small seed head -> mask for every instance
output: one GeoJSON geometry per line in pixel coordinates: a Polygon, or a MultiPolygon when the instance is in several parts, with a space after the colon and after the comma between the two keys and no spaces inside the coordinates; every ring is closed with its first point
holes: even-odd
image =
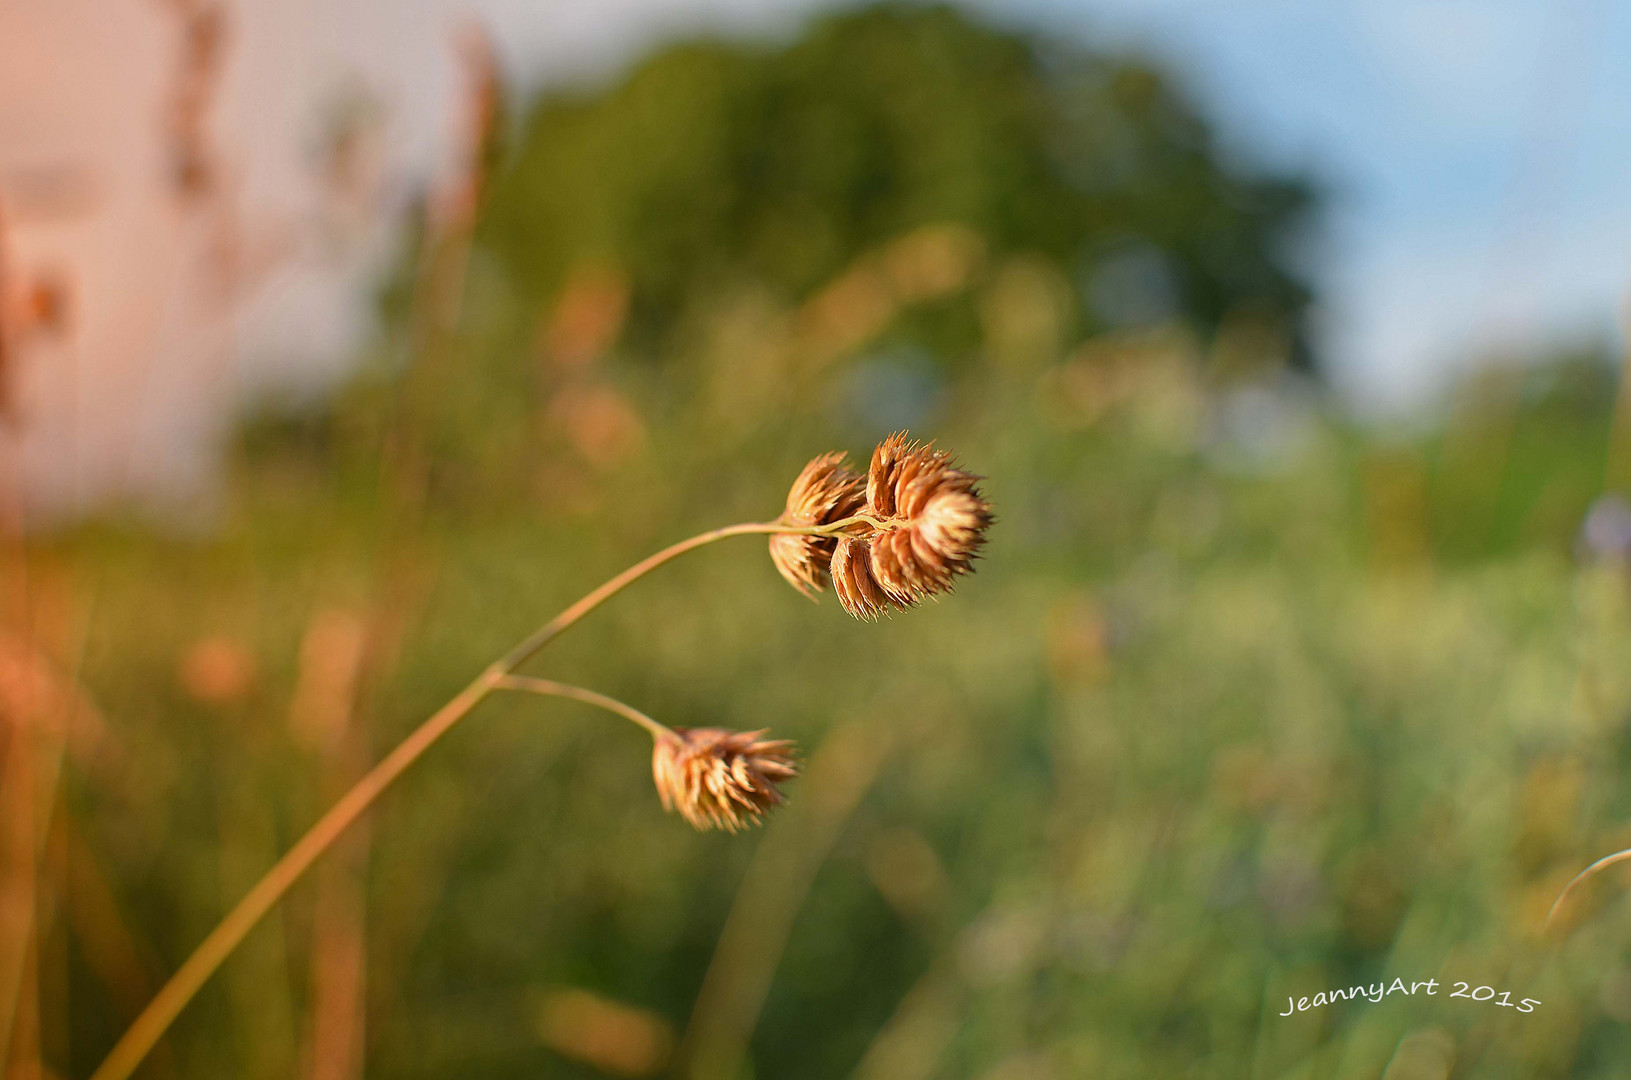
{"type": "Polygon", "coordinates": [[[732,832],[759,822],[765,812],[784,801],[777,785],[797,775],[790,740],[761,740],[764,731],[740,732],[719,728],[678,728],[669,736],[658,736],[654,746],[652,764],[655,784],[664,808],[677,811],[698,830],[721,829],[732,832]]]}
{"type": "Polygon", "coordinates": [[[868,472],[865,512],[877,520],[877,525],[863,540],[839,542],[831,565],[835,591],[847,612],[870,620],[892,608],[907,609],[925,597],[950,591],[956,577],[971,571],[992,519],[991,507],[977,488],[979,477],[957,468],[952,455],[911,439],[903,432],[892,435],[875,449],[868,472]]]}
{"type": "MultiPolygon", "coordinates": [[[[865,502],[864,479],[846,467],[844,453],[828,453],[815,458],[802,471],[790,490],[780,524],[802,528],[829,524],[857,514],[865,502]]],[[[802,593],[813,597],[825,588],[835,547],[835,538],[798,534],[776,534],[769,539],[769,549],[773,563],[785,579],[802,593]]]]}
{"type": "Polygon", "coordinates": [[[831,574],[836,595],[846,611],[857,618],[874,619],[889,610],[889,598],[883,589],[872,567],[871,542],[865,539],[843,538],[838,543],[831,565],[831,574]]]}

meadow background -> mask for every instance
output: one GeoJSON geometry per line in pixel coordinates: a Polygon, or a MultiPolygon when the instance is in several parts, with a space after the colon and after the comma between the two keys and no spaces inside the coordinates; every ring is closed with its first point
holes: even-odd
{"type": "MultiPolygon", "coordinates": [[[[82,1077],[197,940],[350,781],[507,646],[596,583],[665,544],[719,524],[772,518],[805,460],[907,428],[957,451],[998,509],[985,560],[954,596],[868,626],[789,590],[754,537],[709,547],[645,580],[546,651],[530,670],[613,694],[671,724],[763,728],[799,740],[808,769],[761,831],[699,835],[658,807],[643,733],[578,705],[534,698],[493,700],[415,768],[210,982],[145,1068],[146,1077],[663,1076],[695,1078],[1612,1077],[1631,1059],[1631,880],[1607,873],[1543,930],[1552,899],[1586,863],[1631,842],[1631,505],[1631,407],[1614,343],[1571,342],[1467,375],[1431,416],[1406,425],[1355,419],[1330,392],[1308,332],[1313,290],[1298,253],[1320,229],[1321,178],[1249,170],[1218,151],[1206,113],[1154,59],[1027,37],[948,8],[888,7],[822,17],[786,42],[673,44],[603,85],[518,95],[472,37],[464,168],[403,216],[403,244],[376,293],[377,328],[346,379],[324,394],[261,396],[236,421],[208,512],[167,519],[121,506],[10,536],[0,599],[0,1030],[8,1076],[82,1077]],[[1280,1016],[1288,997],[1393,979],[1439,981],[1439,993],[1280,1016]],[[1530,1013],[1446,996],[1456,979],[1542,1002],[1530,1013]]],[[[42,284],[16,305],[6,340],[18,365],[34,335],[72,332],[42,284]]],[[[364,107],[338,113],[321,158],[342,189],[370,122],[364,107]]],[[[220,195],[176,124],[176,199],[207,206],[220,195]]]]}

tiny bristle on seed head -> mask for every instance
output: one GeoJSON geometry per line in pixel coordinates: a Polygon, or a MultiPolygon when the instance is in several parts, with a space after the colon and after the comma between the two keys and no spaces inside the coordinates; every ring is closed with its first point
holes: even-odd
{"type": "Polygon", "coordinates": [[[764,813],[784,801],[778,786],[798,773],[790,740],[763,740],[764,731],[742,732],[719,728],[679,728],[656,739],[652,759],[654,782],[665,810],[676,811],[698,830],[721,829],[732,832],[759,822],[764,813]]]}
{"type": "MultiPolygon", "coordinates": [[[[805,466],[789,491],[784,512],[777,523],[796,528],[807,528],[829,524],[854,515],[865,503],[865,480],[847,467],[843,452],[819,455],[805,466]]],[[[805,595],[814,596],[825,587],[835,544],[833,537],[782,533],[774,535],[769,539],[769,550],[774,565],[786,580],[805,595]]]]}

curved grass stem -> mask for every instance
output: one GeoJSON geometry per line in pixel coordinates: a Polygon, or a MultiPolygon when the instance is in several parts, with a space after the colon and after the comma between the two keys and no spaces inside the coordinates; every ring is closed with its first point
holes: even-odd
{"type": "Polygon", "coordinates": [[[676,738],[675,732],[646,714],[616,699],[585,688],[534,677],[513,675],[504,677],[496,684],[496,688],[519,691],[580,701],[617,714],[646,729],[655,738],[676,738]]]}
{"type": "Polygon", "coordinates": [[[1548,913],[1544,925],[1549,928],[1564,905],[1566,900],[1578,886],[1601,871],[1612,865],[1631,859],[1631,849],[1623,849],[1597,860],[1574,877],[1558,895],[1548,913]]]}
{"type": "MultiPolygon", "coordinates": [[[[772,522],[739,524],[705,532],[664,549],[625,570],[574,603],[511,649],[405,738],[351,788],[261,878],[192,953],[125,1032],[93,1074],[91,1080],[127,1080],[186,1005],[252,929],[314,863],[353,824],[394,781],[493,691],[501,689],[519,666],[580,619],[639,578],[680,555],[719,540],[738,535],[783,533],[822,534],[833,528],[792,528],[772,522]]],[[[549,683],[552,688],[573,691],[562,695],[611,708],[656,733],[663,726],[624,705],[590,692],[549,683]]]]}

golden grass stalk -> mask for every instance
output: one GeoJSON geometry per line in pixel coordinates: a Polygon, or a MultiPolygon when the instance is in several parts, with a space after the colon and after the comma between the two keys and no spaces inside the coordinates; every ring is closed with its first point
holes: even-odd
{"type": "Polygon", "coordinates": [[[29,1021],[32,992],[38,987],[32,963],[38,943],[36,919],[39,894],[36,810],[36,719],[25,712],[10,718],[9,731],[0,730],[5,739],[0,745],[0,905],[0,1073],[9,1074],[13,1058],[20,1058],[16,1070],[20,1075],[36,1064],[29,1021]]]}
{"type": "Polygon", "coordinates": [[[182,199],[195,200],[208,194],[215,188],[220,170],[207,130],[209,113],[218,95],[228,24],[228,12],[222,4],[207,1],[198,3],[183,2],[173,5],[181,23],[182,41],[177,76],[170,100],[167,129],[172,185],[182,199]]]}
{"type": "MultiPolygon", "coordinates": [[[[95,710],[71,675],[57,667],[27,638],[0,632],[0,1073],[6,1073],[8,1062],[24,1073],[37,1065],[42,922],[49,922],[49,876],[42,873],[52,832],[61,825],[57,816],[64,759],[77,741],[82,748],[96,729],[95,710]]],[[[27,600],[29,583],[22,573],[12,595],[27,600]]]]}
{"type": "Polygon", "coordinates": [[[554,638],[638,578],[683,553],[730,536],[778,531],[774,524],[746,524],[710,531],[675,544],[629,568],[576,602],[492,664],[395,747],[336,802],[247,893],[184,962],[122,1036],[93,1075],[93,1080],[126,1080],[198,990],[258,922],[327,849],[360,817],[401,774],[465,717],[523,663],[554,638]]]}
{"type": "Polygon", "coordinates": [[[1594,862],[1570,880],[1554,901],[1547,915],[1544,926],[1550,928],[1571,894],[1586,881],[1611,866],[1631,859],[1631,847],[1610,854],[1594,862]]]}
{"type": "MultiPolygon", "coordinates": [[[[518,689],[570,697],[607,708],[647,728],[654,735],[654,772],[663,801],[696,825],[732,829],[753,821],[781,800],[776,784],[794,774],[788,744],[718,729],[671,730],[623,703],[588,690],[515,675],[518,668],[556,637],[639,578],[680,555],[727,537],[760,534],[834,538],[853,534],[874,543],[900,532],[908,535],[915,563],[886,567],[887,601],[903,608],[923,595],[946,590],[953,575],[965,572],[990,520],[989,507],[973,487],[973,477],[951,468],[949,456],[898,435],[880,446],[873,463],[884,489],[860,513],[820,523],[796,524],[800,502],[790,495],[789,514],[774,522],[740,524],[705,532],[657,552],[605,582],[517,644],[420,725],[351,787],[240,900],[163,986],[92,1075],[92,1080],[127,1080],[184,1007],[251,930],[328,848],[417,760],[495,690],[518,689]]],[[[800,482],[810,486],[824,459],[819,458],[801,474],[800,482]]],[[[849,493],[852,482],[835,477],[823,482],[849,493]]],[[[836,501],[848,508],[848,494],[836,501]]]]}
{"type": "MultiPolygon", "coordinates": [[[[364,1025],[368,947],[365,880],[371,832],[364,823],[355,828],[315,876],[308,983],[308,1017],[299,1055],[303,1080],[352,1080],[364,1074],[364,1025]]],[[[367,765],[366,726],[358,714],[359,688],[374,661],[370,627],[361,617],[343,610],[331,609],[315,614],[301,642],[299,674],[289,716],[290,730],[318,751],[322,791],[339,792],[367,765]]]]}

